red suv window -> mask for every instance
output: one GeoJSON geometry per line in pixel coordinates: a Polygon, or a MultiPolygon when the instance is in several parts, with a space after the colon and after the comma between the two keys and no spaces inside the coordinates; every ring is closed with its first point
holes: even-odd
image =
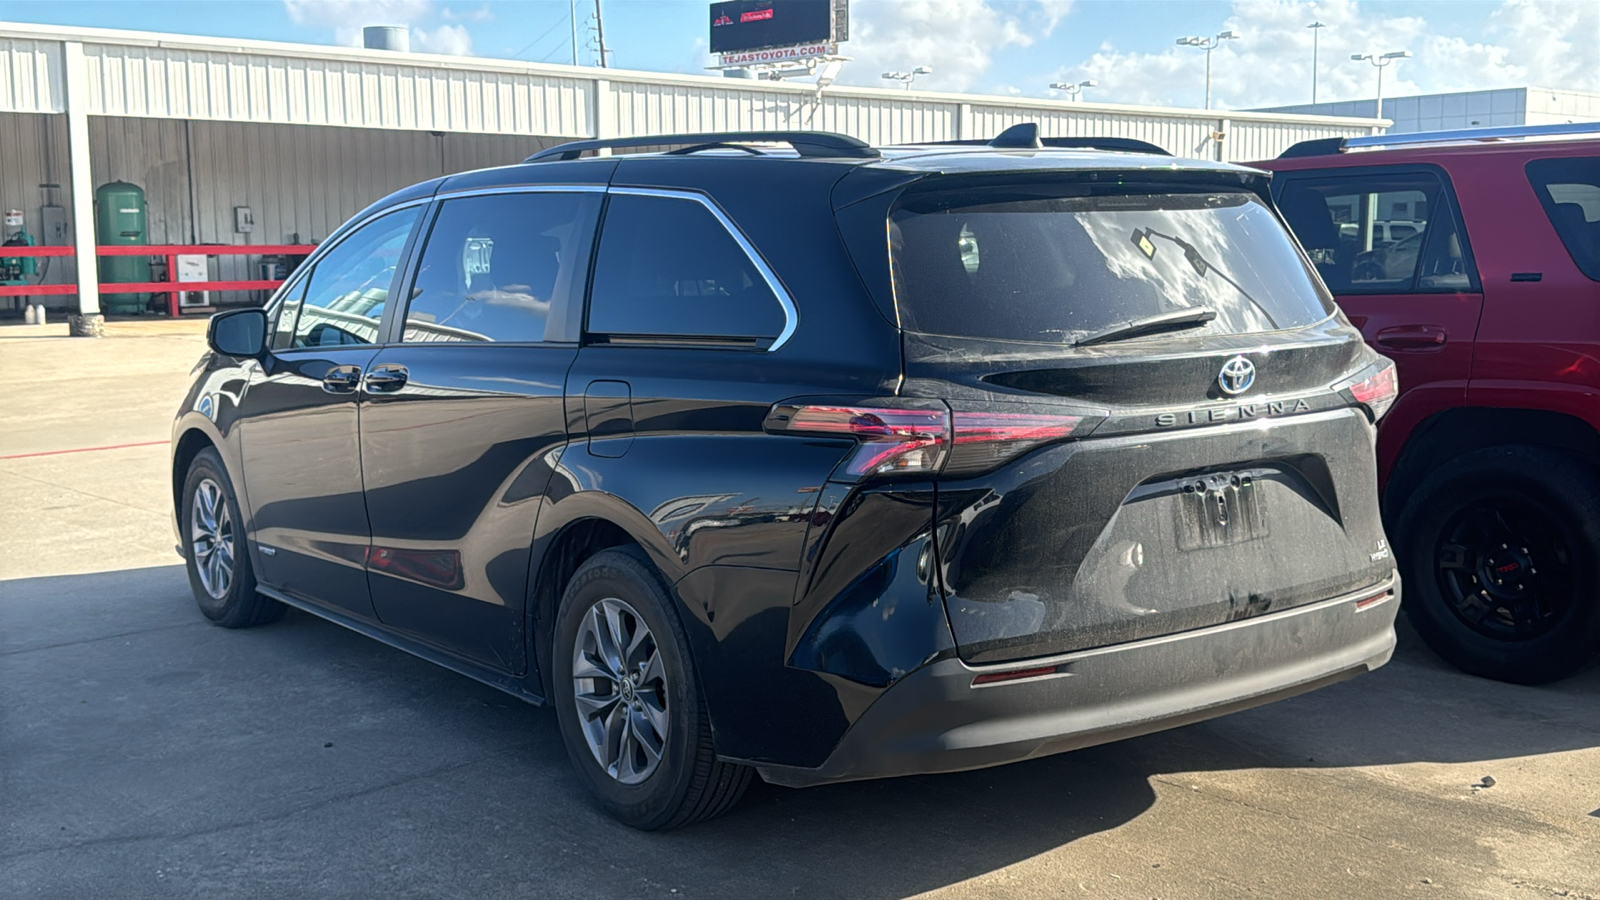
{"type": "Polygon", "coordinates": [[[1590,279],[1600,281],[1600,157],[1575,157],[1534,160],[1527,164],[1526,173],[1555,229],[1578,268],[1590,279]]]}
{"type": "Polygon", "coordinates": [[[1332,291],[1338,294],[1374,293],[1383,294],[1451,292],[1473,290],[1473,277],[1440,177],[1430,172],[1410,172],[1345,174],[1295,174],[1282,176],[1286,184],[1276,200],[1283,215],[1332,291]]]}

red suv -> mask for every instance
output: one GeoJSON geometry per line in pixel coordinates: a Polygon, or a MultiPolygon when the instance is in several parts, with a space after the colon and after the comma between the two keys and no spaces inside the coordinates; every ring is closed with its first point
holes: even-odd
{"type": "Polygon", "coordinates": [[[1275,172],[1272,193],[1285,219],[1344,311],[1370,344],[1396,361],[1402,393],[1379,432],[1378,450],[1385,513],[1407,589],[1404,606],[1414,627],[1437,653],[1468,672],[1513,682],[1542,683],[1568,675],[1600,651],[1600,123],[1307,141],[1258,166],[1275,172]]]}

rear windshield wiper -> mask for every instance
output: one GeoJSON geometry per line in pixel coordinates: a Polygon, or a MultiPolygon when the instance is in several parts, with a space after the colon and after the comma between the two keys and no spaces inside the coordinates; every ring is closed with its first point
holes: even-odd
{"type": "Polygon", "coordinates": [[[1075,347],[1104,343],[1167,331],[1188,329],[1201,326],[1214,320],[1218,316],[1214,310],[1202,307],[1175,310],[1117,324],[1085,336],[1074,342],[1075,347]]]}
{"type": "MultiPolygon", "coordinates": [[[[1136,244],[1140,244],[1140,234],[1147,243],[1149,237],[1163,238],[1179,246],[1183,251],[1186,259],[1199,276],[1204,277],[1210,272],[1214,272],[1223,280],[1233,287],[1264,315],[1273,328],[1279,327],[1270,311],[1224,271],[1209,260],[1191,243],[1179,237],[1162,233],[1146,228],[1141,232],[1136,230],[1134,234],[1136,244]]],[[[1153,253],[1153,249],[1146,254],[1153,253]]]]}

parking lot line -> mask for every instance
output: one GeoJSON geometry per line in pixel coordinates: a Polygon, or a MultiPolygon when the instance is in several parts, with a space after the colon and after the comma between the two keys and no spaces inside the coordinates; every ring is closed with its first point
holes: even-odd
{"type": "Polygon", "coordinates": [[[0,461],[66,454],[74,453],[91,452],[151,446],[169,443],[166,440],[139,442],[110,445],[35,452],[0,456],[0,461]]]}

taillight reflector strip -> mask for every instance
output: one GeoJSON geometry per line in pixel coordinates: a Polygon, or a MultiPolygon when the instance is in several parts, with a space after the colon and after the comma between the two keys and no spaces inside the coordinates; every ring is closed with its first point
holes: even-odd
{"type": "Polygon", "coordinates": [[[1393,596],[1393,590],[1386,590],[1371,596],[1361,599],[1356,602],[1355,607],[1356,611],[1361,611],[1385,601],[1393,596]]]}
{"type": "Polygon", "coordinates": [[[1057,674],[1060,670],[1060,666],[1052,665],[1000,672],[985,673],[975,676],[972,682],[973,687],[1040,677],[1057,674]]]}

